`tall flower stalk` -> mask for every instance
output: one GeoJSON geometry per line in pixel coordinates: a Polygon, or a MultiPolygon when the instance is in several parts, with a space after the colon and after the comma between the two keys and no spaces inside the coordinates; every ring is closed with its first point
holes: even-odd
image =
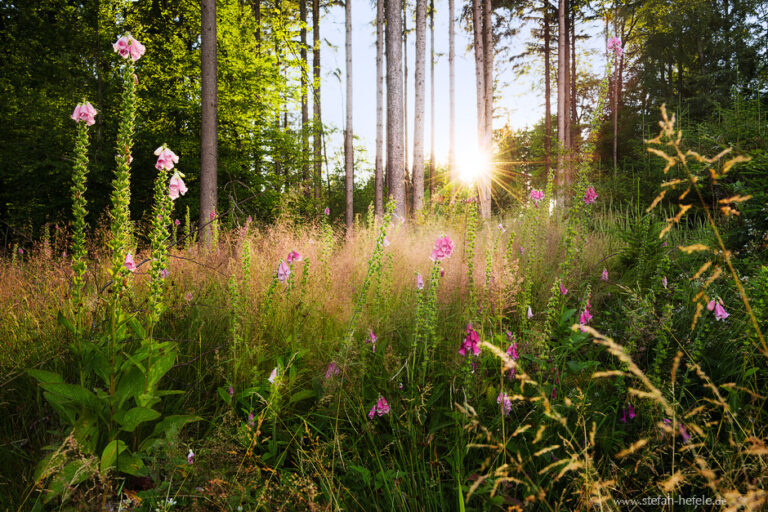
{"type": "MultiPolygon", "coordinates": [[[[113,289],[117,298],[127,286],[127,278],[129,271],[124,265],[126,254],[131,252],[132,229],[129,210],[130,198],[130,168],[132,160],[131,152],[133,143],[133,137],[137,102],[136,93],[137,80],[135,74],[135,66],[133,58],[126,58],[126,62],[122,68],[123,91],[121,98],[120,118],[116,146],[116,168],[111,199],[112,206],[110,210],[112,238],[110,244],[112,255],[112,267],[113,289]]],[[[115,49],[125,58],[121,50],[115,49]]],[[[125,38],[121,38],[116,45],[125,38]]]]}
{"type": "Polygon", "coordinates": [[[97,113],[90,103],[84,99],[82,103],[78,104],[72,115],[72,119],[77,122],[77,131],[74,154],[73,182],[71,188],[73,208],[72,258],[73,278],[71,293],[72,301],[79,312],[81,303],[84,278],[87,268],[86,230],[87,202],[85,197],[88,168],[88,149],[89,145],[88,132],[88,127],[94,123],[94,117],[97,113]]]}

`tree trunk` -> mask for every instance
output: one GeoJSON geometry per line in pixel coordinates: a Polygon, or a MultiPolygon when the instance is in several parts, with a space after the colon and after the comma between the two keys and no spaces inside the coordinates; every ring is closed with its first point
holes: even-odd
{"type": "Polygon", "coordinates": [[[550,57],[551,53],[550,42],[550,28],[549,13],[550,9],[549,0],[544,0],[544,61],[545,83],[545,137],[544,141],[545,145],[545,168],[546,176],[549,177],[551,165],[551,93],[551,80],[550,57]]]}
{"type": "Polygon", "coordinates": [[[354,189],[354,165],[353,142],[353,96],[352,71],[352,0],[345,0],[345,26],[346,38],[345,42],[346,54],[346,119],[344,137],[345,167],[346,217],[346,226],[349,234],[352,230],[354,222],[353,197],[354,189]]]}
{"type": "Polygon", "coordinates": [[[430,8],[429,12],[430,22],[430,117],[430,158],[428,184],[429,192],[429,200],[432,201],[433,197],[435,166],[435,85],[434,81],[435,75],[435,58],[434,35],[434,12],[435,14],[434,0],[430,0],[430,8]]]}
{"type": "MultiPolygon", "coordinates": [[[[567,68],[566,55],[566,25],[565,20],[566,4],[566,0],[559,0],[558,11],[558,63],[557,98],[558,146],[557,150],[558,164],[558,183],[562,190],[567,184],[567,179],[564,158],[567,113],[566,106],[567,89],[566,72],[567,68]]],[[[559,196],[564,197],[564,191],[560,191],[559,196]]]]}
{"type": "Polygon", "coordinates": [[[449,25],[448,29],[449,39],[449,51],[448,55],[449,59],[449,155],[448,159],[449,175],[450,181],[456,181],[457,177],[456,164],[455,141],[455,121],[456,117],[455,100],[455,21],[454,23],[455,9],[454,0],[448,0],[449,8],[449,25]]]}
{"type": "MultiPolygon", "coordinates": [[[[492,89],[492,83],[486,83],[492,75],[488,69],[493,57],[485,54],[492,51],[489,44],[486,48],[486,43],[490,41],[490,0],[473,0],[472,6],[473,10],[473,19],[475,54],[477,102],[477,125],[479,150],[486,155],[489,155],[491,150],[489,125],[492,121],[488,106],[492,104],[492,97],[488,98],[489,93],[492,89]]],[[[477,175],[476,183],[478,192],[480,216],[484,218],[490,217],[491,206],[490,187],[490,177],[486,172],[482,172],[477,175]]]]}
{"type": "Polygon", "coordinates": [[[402,16],[400,6],[400,0],[388,0],[386,31],[387,83],[387,164],[391,180],[391,194],[395,204],[395,212],[399,217],[405,218],[405,208],[404,159],[404,149],[403,132],[404,128],[403,111],[402,23],[402,16]]]}
{"type": "Polygon", "coordinates": [[[566,25],[565,36],[565,81],[566,85],[565,98],[565,138],[564,147],[566,151],[566,173],[570,174],[571,140],[571,121],[570,117],[571,105],[570,87],[571,75],[570,64],[571,60],[570,43],[571,24],[570,13],[570,0],[565,0],[565,21],[566,25]]]}
{"type": "Polygon", "coordinates": [[[576,14],[571,1],[571,14],[570,33],[571,37],[570,52],[570,97],[569,104],[570,108],[569,127],[569,134],[570,142],[569,146],[573,156],[576,152],[578,129],[577,125],[576,82],[577,77],[576,56],[576,14]]]}
{"type": "Polygon", "coordinates": [[[313,179],[314,191],[314,200],[320,200],[322,165],[322,130],[321,103],[321,81],[320,72],[321,68],[320,41],[320,9],[319,0],[312,0],[313,34],[313,126],[314,130],[313,141],[313,153],[314,175],[313,179]]]}
{"type": "Polygon", "coordinates": [[[376,47],[376,115],[377,119],[376,123],[376,144],[375,167],[375,203],[374,210],[377,218],[381,219],[383,215],[383,146],[384,124],[384,114],[383,103],[384,97],[383,70],[384,48],[384,6],[385,0],[377,0],[377,18],[376,28],[377,32],[376,47]]]}
{"type": "Polygon", "coordinates": [[[415,77],[414,118],[412,179],[413,187],[413,211],[416,212],[422,209],[424,196],[424,129],[425,107],[425,71],[426,37],[426,16],[427,0],[416,0],[416,34],[415,77]]]}
{"type": "Polygon", "coordinates": [[[299,0],[301,28],[300,33],[301,87],[301,129],[302,153],[302,186],[306,197],[310,197],[310,169],[308,131],[309,122],[308,105],[308,67],[307,36],[306,24],[307,18],[307,0],[299,0]]]}
{"type": "MultiPolygon", "coordinates": [[[[202,113],[201,128],[201,169],[200,226],[204,225],[209,222],[217,207],[217,46],[216,23],[216,0],[202,0],[201,15],[201,106],[202,113]]],[[[203,230],[201,239],[208,244],[212,240],[210,225],[203,230]]]]}
{"type": "MultiPolygon", "coordinates": [[[[402,32],[403,47],[402,56],[404,72],[403,79],[403,110],[404,132],[404,183],[407,190],[410,183],[408,164],[409,160],[408,153],[408,143],[409,139],[408,132],[408,61],[407,57],[408,43],[407,14],[408,0],[402,0],[402,15],[403,19],[402,32]]],[[[408,199],[408,194],[406,189],[406,202],[408,199]]],[[[408,210],[406,205],[406,212],[408,210]]]]}

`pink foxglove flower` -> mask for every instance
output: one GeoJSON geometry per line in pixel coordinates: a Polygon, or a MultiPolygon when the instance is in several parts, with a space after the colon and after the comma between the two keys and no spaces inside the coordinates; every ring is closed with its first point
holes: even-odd
{"type": "Polygon", "coordinates": [[[716,320],[725,320],[729,315],[724,308],[721,302],[718,302],[715,306],[714,311],[716,320]]]}
{"type": "Polygon", "coordinates": [[[631,420],[635,418],[636,416],[636,414],[632,404],[628,404],[627,408],[628,418],[631,420]]]}
{"type": "Polygon", "coordinates": [[[559,288],[560,292],[562,295],[566,295],[568,293],[568,289],[564,287],[565,286],[561,283],[559,283],[559,288]]]}
{"type": "Polygon", "coordinates": [[[602,280],[607,282],[609,280],[609,276],[607,268],[604,268],[601,277],[602,280]]]}
{"type": "Polygon", "coordinates": [[[665,275],[662,279],[662,284],[665,289],[667,289],[668,285],[668,281],[666,276],[665,275]]]}
{"type": "Polygon", "coordinates": [[[368,414],[369,419],[372,419],[376,416],[382,416],[390,413],[390,408],[388,403],[384,397],[380,396],[376,403],[372,407],[368,414]]]}
{"type": "Polygon", "coordinates": [[[324,214],[327,216],[331,215],[330,214],[330,210],[329,207],[326,207],[324,210],[324,214]]]}
{"type": "Polygon", "coordinates": [[[85,121],[87,126],[92,126],[95,122],[95,115],[97,115],[97,111],[92,105],[91,103],[86,101],[86,102],[78,104],[75,108],[73,113],[71,117],[74,121],[79,122],[85,121]]]}
{"type": "Polygon", "coordinates": [[[511,359],[515,360],[519,359],[518,349],[517,344],[516,342],[512,342],[514,343],[510,344],[506,351],[506,352],[510,357],[511,359]]]}
{"type": "MultiPolygon", "coordinates": [[[[181,176],[180,173],[176,172],[169,181],[169,197],[173,200],[177,199],[181,195],[185,195],[188,189],[181,176]]],[[[180,224],[177,218],[178,225],[180,224]]]]}
{"type": "Polygon", "coordinates": [[[157,148],[153,153],[158,157],[157,161],[155,165],[156,169],[160,170],[164,169],[166,170],[170,170],[174,168],[174,164],[178,163],[179,157],[164,144],[164,145],[157,148]]]}
{"type": "Polygon", "coordinates": [[[118,53],[119,53],[121,57],[126,58],[130,56],[129,48],[130,42],[128,36],[121,36],[113,45],[113,50],[118,53]]]}
{"type": "Polygon", "coordinates": [[[373,331],[371,329],[370,331],[370,336],[366,339],[366,343],[370,344],[372,349],[372,352],[376,353],[376,342],[377,338],[373,331]]]}
{"type": "Polygon", "coordinates": [[[623,54],[622,42],[619,38],[614,36],[609,39],[607,44],[607,48],[609,52],[614,52],[618,58],[623,54]]]}
{"type": "Polygon", "coordinates": [[[592,318],[592,316],[590,313],[588,308],[584,308],[586,309],[581,313],[579,323],[583,325],[585,325],[589,323],[592,318]]]}
{"type": "Polygon", "coordinates": [[[589,187],[586,191],[584,198],[584,203],[588,205],[594,203],[598,197],[595,191],[594,187],[589,187]]]}
{"type": "Polygon", "coordinates": [[[473,329],[472,323],[469,323],[466,330],[467,335],[462,343],[458,353],[465,357],[470,354],[478,355],[480,351],[479,343],[480,341],[478,333],[473,329]]]}
{"type": "Polygon", "coordinates": [[[179,219],[175,219],[174,222],[175,226],[179,226],[181,223],[179,219]]]}
{"type": "Polygon", "coordinates": [[[529,195],[530,199],[535,203],[536,207],[540,201],[544,199],[545,195],[546,194],[542,191],[537,189],[532,189],[529,195]]]}
{"type": "Polygon", "coordinates": [[[133,257],[130,253],[127,253],[125,258],[124,265],[127,270],[131,272],[135,272],[136,266],[133,257]]]}
{"type": "Polygon", "coordinates": [[[691,437],[686,428],[681,424],[679,427],[680,434],[682,438],[684,443],[686,443],[686,444],[690,442],[690,437],[691,437]]]}
{"type": "Polygon", "coordinates": [[[497,227],[502,234],[506,232],[506,230],[502,224],[500,222],[497,227]]]}
{"type": "Polygon", "coordinates": [[[390,242],[387,236],[385,236],[383,242],[383,247],[388,247],[390,244],[390,242]]]}
{"type": "Polygon", "coordinates": [[[420,273],[417,273],[416,281],[416,285],[417,289],[422,290],[423,290],[424,286],[424,282],[422,277],[420,273]]]}
{"type": "Polygon", "coordinates": [[[191,302],[193,299],[193,295],[191,292],[187,292],[184,297],[187,302],[191,302]]]}
{"type": "Polygon", "coordinates": [[[162,279],[166,279],[169,275],[169,270],[165,268],[161,270],[159,276],[162,279]]]}
{"type": "Polygon", "coordinates": [[[504,416],[508,416],[511,412],[512,406],[511,400],[506,393],[500,393],[497,397],[497,404],[501,404],[502,411],[504,416]]]}
{"type": "Polygon", "coordinates": [[[268,381],[272,384],[274,384],[274,382],[278,375],[278,369],[279,368],[275,367],[270,374],[268,378],[268,381]]]}
{"type": "Polygon", "coordinates": [[[519,249],[520,255],[523,256],[525,252],[525,250],[523,246],[520,246],[519,249]]]}
{"type": "Polygon", "coordinates": [[[248,421],[248,425],[252,428],[255,424],[255,418],[253,413],[252,411],[249,415],[248,421]]]}
{"type": "Polygon", "coordinates": [[[293,250],[288,254],[287,259],[287,263],[290,264],[294,262],[297,262],[302,261],[302,256],[297,251],[293,250]]]}
{"type": "MultiPolygon", "coordinates": [[[[144,54],[146,49],[145,46],[135,39],[131,37],[129,49],[131,59],[135,62],[141,58],[144,54]]],[[[134,80],[137,82],[137,78],[134,80]]]]}
{"type": "Polygon", "coordinates": [[[336,362],[332,361],[328,366],[325,376],[326,381],[327,380],[335,376],[339,375],[340,371],[336,362]]]}
{"type": "Polygon", "coordinates": [[[228,389],[228,393],[231,398],[234,396],[234,390],[233,386],[229,386],[228,389]]]}
{"type": "Polygon", "coordinates": [[[280,282],[285,282],[288,278],[291,272],[289,267],[285,262],[281,260],[277,272],[277,277],[280,282]]]}
{"type": "Polygon", "coordinates": [[[534,315],[530,306],[529,305],[527,312],[527,318],[529,319],[533,318],[534,315]]]}
{"type": "Polygon", "coordinates": [[[444,235],[436,240],[433,250],[429,258],[434,261],[438,261],[442,260],[451,256],[454,246],[454,244],[450,238],[446,235],[444,235]]]}
{"type": "Polygon", "coordinates": [[[191,465],[194,463],[195,453],[190,449],[187,455],[187,460],[189,465],[191,465]]]}

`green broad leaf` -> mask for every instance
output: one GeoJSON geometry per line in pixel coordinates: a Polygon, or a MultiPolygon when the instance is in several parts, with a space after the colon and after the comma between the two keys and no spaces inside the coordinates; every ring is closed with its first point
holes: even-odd
{"type": "Polygon", "coordinates": [[[121,440],[113,440],[105,447],[102,453],[100,463],[100,472],[104,475],[108,469],[115,467],[119,455],[127,450],[127,445],[121,440]]]}
{"type": "Polygon", "coordinates": [[[152,359],[151,365],[148,364],[149,385],[153,389],[160,380],[173,366],[176,360],[176,352],[172,347],[152,359]]]}
{"type": "Polygon", "coordinates": [[[135,334],[139,339],[143,340],[147,338],[147,334],[146,331],[139,320],[134,316],[128,317],[128,323],[135,334]]]}
{"type": "Polygon", "coordinates": [[[576,373],[595,368],[599,366],[599,362],[590,360],[591,361],[581,361],[569,360],[567,363],[568,368],[573,372],[576,373]]]}
{"type": "Polygon", "coordinates": [[[76,330],[74,326],[69,319],[68,319],[63,315],[61,311],[59,311],[57,317],[58,322],[63,326],[74,334],[77,334],[76,330]]]}
{"type": "Polygon", "coordinates": [[[80,449],[83,453],[95,455],[99,437],[99,428],[98,419],[95,415],[86,413],[78,417],[73,427],[73,436],[77,442],[80,449]]]}
{"type": "Polygon", "coordinates": [[[371,482],[371,475],[370,471],[366,468],[358,465],[348,465],[349,469],[353,471],[359,475],[365,484],[366,486],[370,486],[371,482]]]}
{"type": "Polygon", "coordinates": [[[141,451],[144,451],[144,445],[153,438],[157,438],[163,434],[167,440],[171,440],[177,437],[181,430],[186,424],[199,421],[202,421],[202,417],[191,415],[171,415],[165,417],[155,425],[152,435],[149,439],[142,444],[141,451]]]}
{"type": "Polygon", "coordinates": [[[137,426],[143,423],[154,420],[160,417],[160,413],[152,409],[141,407],[136,407],[124,412],[119,412],[115,417],[117,423],[121,426],[121,430],[128,432],[133,432],[137,426]]]}
{"type": "Polygon", "coordinates": [[[224,387],[218,387],[217,391],[219,395],[225,403],[230,403],[232,400],[228,392],[228,389],[224,387]]]}
{"type": "Polygon", "coordinates": [[[84,387],[80,385],[58,382],[52,383],[42,383],[40,386],[53,395],[58,395],[62,401],[71,402],[87,408],[99,414],[104,406],[104,405],[93,393],[84,387]]]}
{"type": "Polygon", "coordinates": [[[27,374],[34,378],[41,383],[62,383],[64,382],[63,378],[60,374],[48,371],[35,369],[28,369],[27,374]]]}
{"type": "Polygon", "coordinates": [[[289,404],[291,404],[304,400],[315,397],[315,394],[314,390],[302,390],[292,395],[289,400],[289,404]]]}
{"type": "Polygon", "coordinates": [[[141,457],[136,454],[124,454],[119,457],[117,467],[119,471],[136,477],[145,476],[147,473],[147,469],[145,466],[141,457]]]}
{"type": "Polygon", "coordinates": [[[118,400],[118,409],[121,409],[126,400],[133,398],[138,402],[139,395],[143,393],[146,381],[146,378],[139,368],[135,367],[135,366],[124,372],[119,381],[116,393],[116,396],[118,400]]]}

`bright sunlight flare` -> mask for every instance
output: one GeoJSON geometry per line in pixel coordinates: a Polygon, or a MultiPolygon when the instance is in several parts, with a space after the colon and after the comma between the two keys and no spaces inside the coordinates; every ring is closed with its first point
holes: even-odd
{"type": "Polygon", "coordinates": [[[480,176],[489,174],[491,170],[491,159],[489,155],[475,146],[466,146],[457,151],[456,161],[458,178],[464,183],[469,185],[475,183],[480,176]]]}

